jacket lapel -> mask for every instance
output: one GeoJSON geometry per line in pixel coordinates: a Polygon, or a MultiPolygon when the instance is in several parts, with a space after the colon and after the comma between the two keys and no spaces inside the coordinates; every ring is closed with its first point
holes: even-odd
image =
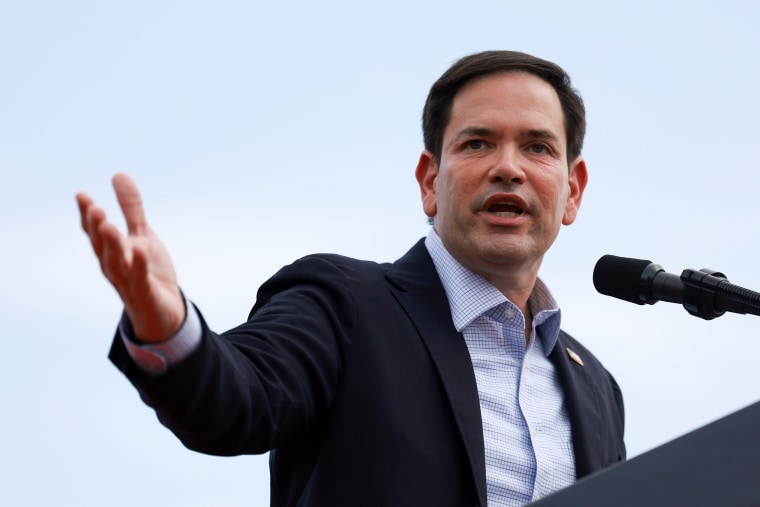
{"type": "Polygon", "coordinates": [[[415,325],[435,365],[449,400],[470,461],[480,505],[487,505],[484,445],[479,399],[474,372],[467,347],[463,338],[453,326],[448,300],[433,263],[424,245],[424,240],[420,240],[408,253],[393,265],[387,276],[396,288],[391,291],[415,325]]]}
{"type": "Polygon", "coordinates": [[[602,449],[601,434],[601,420],[598,409],[596,391],[591,377],[581,362],[573,358],[575,354],[564,333],[560,330],[560,336],[554,349],[550,355],[550,359],[555,366],[564,392],[566,405],[570,421],[576,465],[576,477],[580,478],[592,472],[601,468],[601,457],[598,451],[602,449]],[[592,452],[597,449],[597,453],[592,452]]]}

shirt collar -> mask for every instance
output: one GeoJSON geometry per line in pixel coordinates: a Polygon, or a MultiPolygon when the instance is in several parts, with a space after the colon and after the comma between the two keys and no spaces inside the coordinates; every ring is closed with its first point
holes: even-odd
{"type": "MultiPolygon", "coordinates": [[[[462,266],[448,251],[443,244],[435,229],[431,228],[425,241],[425,245],[432,259],[447,296],[454,326],[460,332],[478,317],[499,305],[505,304],[518,311],[517,307],[486,279],[462,266]]],[[[542,342],[545,354],[549,355],[557,341],[560,328],[561,312],[548,287],[538,278],[529,299],[528,304],[534,316],[533,321],[536,336],[542,342]]]]}

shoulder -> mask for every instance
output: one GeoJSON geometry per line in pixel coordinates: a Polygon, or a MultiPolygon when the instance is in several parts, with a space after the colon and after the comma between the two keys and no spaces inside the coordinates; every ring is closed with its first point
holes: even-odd
{"type": "Polygon", "coordinates": [[[383,276],[388,270],[391,264],[358,259],[337,254],[327,253],[318,253],[303,257],[280,269],[267,283],[274,281],[302,282],[315,282],[328,284],[357,282],[362,279],[377,276],[383,276]]]}
{"type": "Polygon", "coordinates": [[[367,290],[367,285],[377,284],[382,280],[390,265],[333,254],[320,253],[303,257],[283,267],[259,287],[253,312],[276,297],[299,294],[304,297],[321,300],[328,305],[346,305],[356,298],[358,294],[367,290]]]}
{"type": "Polygon", "coordinates": [[[333,253],[318,253],[305,256],[282,268],[261,287],[266,291],[270,288],[280,290],[284,287],[295,284],[308,284],[312,283],[329,287],[338,287],[349,290],[354,289],[366,290],[368,285],[383,284],[392,279],[401,284],[406,279],[435,278],[435,269],[424,244],[424,240],[419,240],[407,253],[393,263],[358,259],[333,253]]]}

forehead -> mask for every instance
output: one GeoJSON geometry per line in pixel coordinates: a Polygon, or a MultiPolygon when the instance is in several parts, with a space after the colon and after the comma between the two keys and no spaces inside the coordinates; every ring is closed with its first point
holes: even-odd
{"type": "Polygon", "coordinates": [[[476,79],[461,88],[453,100],[449,122],[444,134],[444,138],[454,135],[461,129],[476,126],[491,128],[505,128],[513,126],[523,129],[548,129],[564,140],[565,134],[563,110],[557,93],[549,83],[534,75],[524,72],[513,72],[488,75],[476,79]]]}

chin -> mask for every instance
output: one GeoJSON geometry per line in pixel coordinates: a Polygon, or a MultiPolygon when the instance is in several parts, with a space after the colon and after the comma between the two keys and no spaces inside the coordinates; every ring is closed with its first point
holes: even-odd
{"type": "Polygon", "coordinates": [[[486,259],[495,264],[515,264],[538,259],[542,257],[542,253],[536,251],[535,245],[524,245],[514,241],[506,242],[495,242],[480,251],[481,256],[486,259]]]}

